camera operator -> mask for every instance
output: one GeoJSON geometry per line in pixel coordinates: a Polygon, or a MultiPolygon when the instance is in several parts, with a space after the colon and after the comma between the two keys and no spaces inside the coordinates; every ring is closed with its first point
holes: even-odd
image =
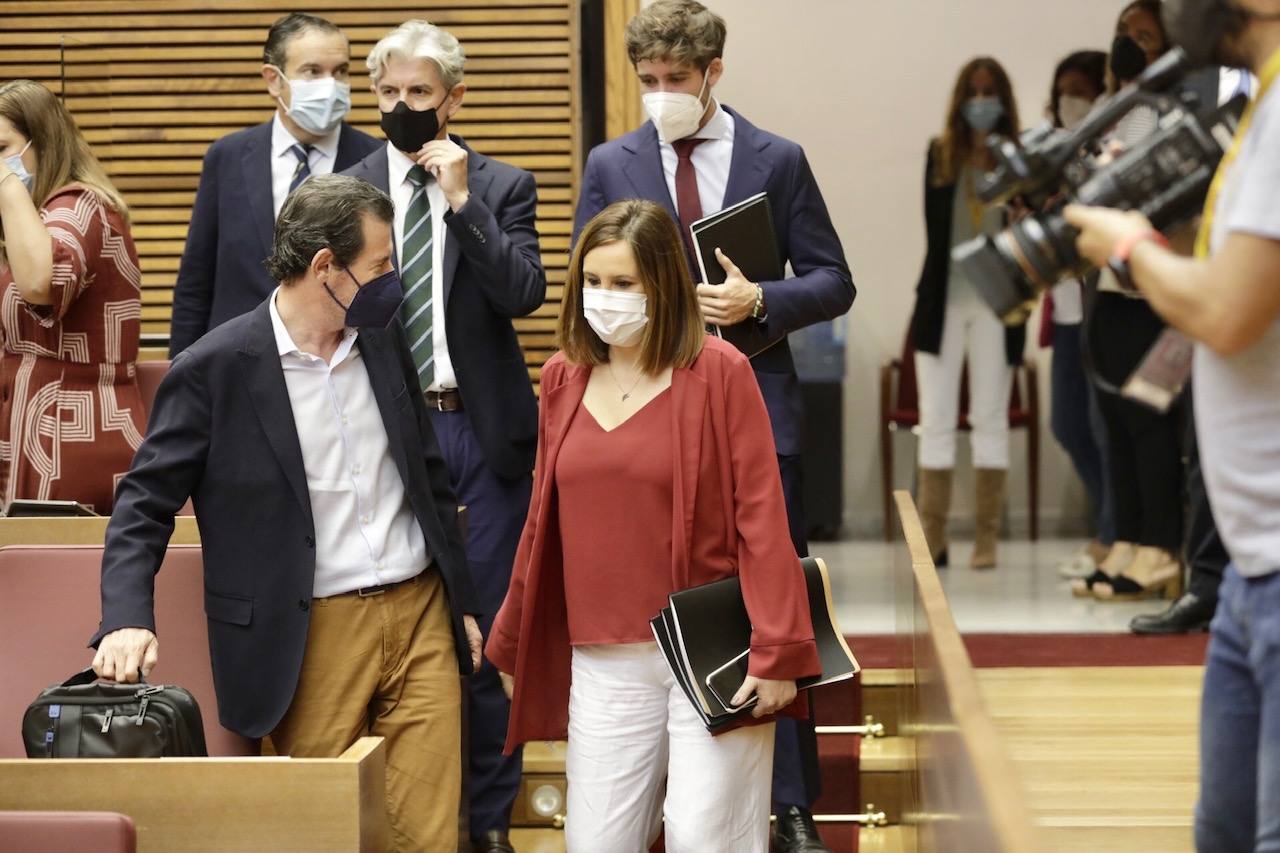
{"type": "Polygon", "coordinates": [[[1194,400],[1203,470],[1218,525],[1232,559],[1221,588],[1206,667],[1201,724],[1200,801],[1197,808],[1196,841],[1200,852],[1280,849],[1280,658],[1270,653],[1280,644],[1280,198],[1280,94],[1273,85],[1280,74],[1280,0],[1166,0],[1164,14],[1171,37],[1197,62],[1250,67],[1261,81],[1258,94],[1242,119],[1236,141],[1223,161],[1209,194],[1194,260],[1177,256],[1142,214],[1068,206],[1067,220],[1082,231],[1076,245],[1092,262],[1127,261],[1132,279],[1157,313],[1195,340],[1194,400]]]}

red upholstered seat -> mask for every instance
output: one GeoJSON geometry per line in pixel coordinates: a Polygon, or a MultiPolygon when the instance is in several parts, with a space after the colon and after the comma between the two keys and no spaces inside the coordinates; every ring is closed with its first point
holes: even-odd
{"type": "MultiPolygon", "coordinates": [[[[0,647],[6,651],[0,657],[0,758],[26,757],[21,736],[21,718],[26,708],[41,690],[90,665],[93,653],[85,644],[100,622],[99,582],[102,546],[11,546],[0,548],[0,647]]],[[[208,650],[201,553],[199,546],[171,546],[156,580],[155,609],[161,661],[150,677],[149,682],[175,684],[190,690],[200,705],[210,755],[258,755],[258,743],[227,731],[219,725],[208,650]]]]}
{"type": "MultiPolygon", "coordinates": [[[[918,393],[914,359],[915,352],[909,332],[905,338],[901,357],[890,361],[881,367],[879,428],[881,451],[883,520],[885,540],[890,542],[893,537],[891,498],[893,484],[894,456],[892,436],[896,429],[912,429],[919,425],[918,393]]],[[[1029,506],[1031,540],[1037,540],[1038,533],[1039,418],[1037,373],[1034,363],[1029,360],[1015,368],[1008,415],[1011,429],[1027,429],[1029,506]]],[[[971,427],[968,418],[968,376],[966,363],[962,376],[958,429],[968,431],[971,427]]]]}
{"type": "Polygon", "coordinates": [[[134,853],[136,849],[136,834],[133,820],[123,814],[103,812],[0,811],[0,853],[64,853],[75,850],[97,853],[134,853]]]}
{"type": "Polygon", "coordinates": [[[169,360],[159,360],[155,361],[136,361],[136,375],[138,384],[147,413],[151,411],[158,387],[168,371],[170,364],[169,360]]]}

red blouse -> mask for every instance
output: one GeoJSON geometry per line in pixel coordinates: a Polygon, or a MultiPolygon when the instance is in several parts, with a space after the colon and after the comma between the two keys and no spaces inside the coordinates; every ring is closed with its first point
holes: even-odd
{"type": "Polygon", "coordinates": [[[667,603],[671,591],[673,467],[670,421],[671,396],[668,388],[611,431],[606,431],[581,403],[567,432],[555,468],[569,638],[572,645],[640,643],[654,641],[649,622],[667,603]]]}

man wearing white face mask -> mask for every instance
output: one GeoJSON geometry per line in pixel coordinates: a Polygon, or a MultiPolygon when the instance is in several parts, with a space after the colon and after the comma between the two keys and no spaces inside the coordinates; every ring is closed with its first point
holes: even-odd
{"type": "Polygon", "coordinates": [[[349,42],[341,30],[329,21],[309,14],[293,13],[278,19],[269,30],[263,53],[262,77],[277,111],[270,121],[229,135],[215,142],[206,154],[175,288],[169,356],[174,357],[212,328],[259,305],[275,287],[261,262],[270,252],[274,223],[288,193],[312,175],[327,174],[348,168],[380,145],[377,140],[343,122],[351,106],[348,78],[349,42]]]}
{"type": "MultiPolygon", "coordinates": [[[[756,127],[738,112],[720,104],[712,93],[724,70],[725,21],[696,0],[658,0],[644,8],[627,26],[627,53],[638,73],[649,121],[635,131],[593,149],[585,167],[575,220],[574,243],[586,223],[612,202],[637,196],[662,204],[681,227],[687,253],[692,254],[688,233],[691,223],[763,191],[768,194],[777,231],[779,257],[792,268],[792,279],[752,282],[726,257],[721,262],[729,275],[723,285],[698,284],[696,293],[705,322],[720,327],[749,324],[774,344],[750,360],[769,413],[785,495],[790,532],[798,554],[808,554],[800,477],[803,403],[787,334],[848,312],[856,293],[842,248],[803,150],[794,142],[756,127]]],[[[779,818],[778,847],[785,851],[825,851],[809,811],[819,792],[816,742],[811,722],[787,720],[779,723],[772,798],[779,818]]],[[[696,263],[690,263],[695,282],[701,279],[696,263]]]]}

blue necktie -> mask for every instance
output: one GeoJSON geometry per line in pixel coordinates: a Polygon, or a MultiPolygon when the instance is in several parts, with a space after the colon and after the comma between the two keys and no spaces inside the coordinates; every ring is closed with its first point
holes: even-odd
{"type": "Polygon", "coordinates": [[[314,150],[314,146],[296,143],[289,150],[299,160],[290,182],[289,190],[290,194],[310,176],[309,155],[314,150]]]}

